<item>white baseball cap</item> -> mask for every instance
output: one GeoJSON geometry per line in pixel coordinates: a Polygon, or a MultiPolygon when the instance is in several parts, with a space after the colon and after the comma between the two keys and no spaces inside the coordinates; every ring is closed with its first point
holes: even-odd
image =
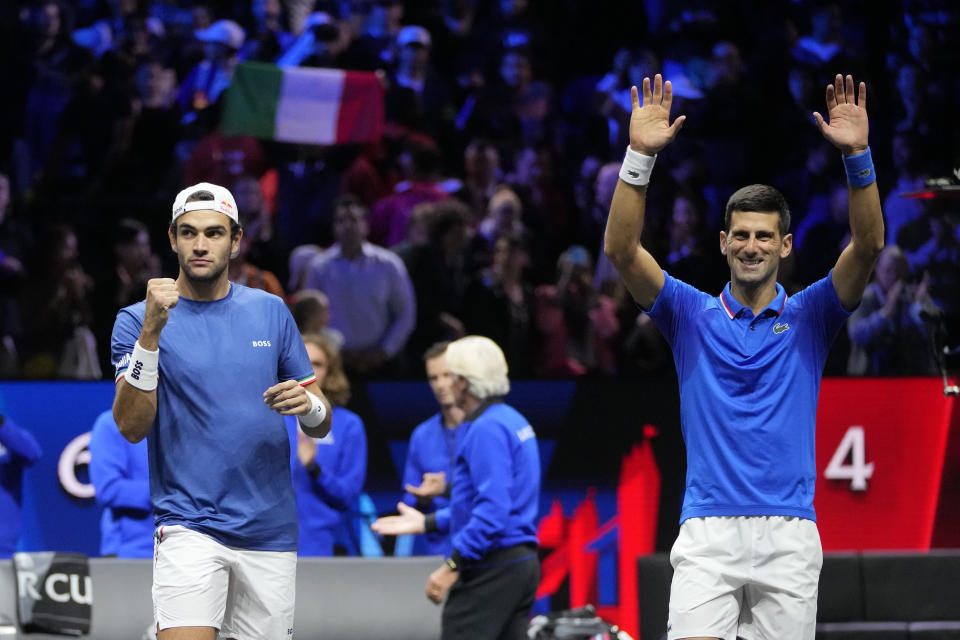
{"type": "Polygon", "coordinates": [[[215,22],[205,29],[196,30],[194,33],[196,38],[200,41],[205,42],[215,42],[223,44],[233,49],[239,49],[243,44],[245,40],[245,31],[240,25],[231,20],[220,20],[215,22]]]}
{"type": "Polygon", "coordinates": [[[228,216],[233,222],[239,224],[238,209],[234,198],[230,191],[224,187],[205,182],[201,182],[179,192],[173,204],[171,224],[181,215],[186,212],[198,210],[213,210],[228,216]],[[186,202],[190,196],[199,191],[206,191],[214,195],[213,200],[199,200],[186,202]]]}

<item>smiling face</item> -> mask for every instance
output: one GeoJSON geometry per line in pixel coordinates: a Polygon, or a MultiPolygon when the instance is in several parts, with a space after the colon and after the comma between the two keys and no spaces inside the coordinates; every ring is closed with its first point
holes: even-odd
{"type": "Polygon", "coordinates": [[[224,214],[211,210],[199,210],[186,212],[177,218],[175,234],[173,228],[169,232],[171,246],[177,255],[182,274],[190,281],[201,284],[212,284],[221,278],[225,278],[231,254],[238,251],[242,230],[231,238],[231,219],[224,214]]]}
{"type": "Polygon", "coordinates": [[[779,229],[779,215],[775,212],[753,212],[733,211],[730,217],[729,230],[720,232],[721,252],[725,255],[731,270],[731,281],[737,286],[755,288],[775,282],[780,261],[788,256],[792,249],[792,233],[781,237],[779,229]]]}

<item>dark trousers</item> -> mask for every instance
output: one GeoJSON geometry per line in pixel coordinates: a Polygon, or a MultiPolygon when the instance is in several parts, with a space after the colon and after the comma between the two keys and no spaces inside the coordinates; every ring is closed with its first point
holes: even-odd
{"type": "Polygon", "coordinates": [[[442,640],[525,640],[527,636],[528,617],[534,602],[540,575],[539,559],[535,555],[528,558],[487,567],[464,568],[457,582],[452,586],[442,613],[442,640]]]}

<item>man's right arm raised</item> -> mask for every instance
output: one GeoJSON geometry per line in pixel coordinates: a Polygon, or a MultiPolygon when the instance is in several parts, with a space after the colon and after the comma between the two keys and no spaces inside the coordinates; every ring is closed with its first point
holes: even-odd
{"type": "Polygon", "coordinates": [[[146,437],[152,427],[157,411],[157,383],[160,334],[169,317],[169,310],[177,304],[179,296],[175,280],[167,278],[158,278],[148,281],[143,324],[139,337],[134,347],[125,376],[116,381],[113,415],[121,434],[129,441],[135,443],[146,437]]]}
{"type": "Polygon", "coordinates": [[[643,102],[641,106],[636,86],[631,88],[632,110],[629,129],[630,144],[613,197],[605,231],[604,252],[615,266],[619,275],[637,303],[647,311],[652,307],[664,283],[664,274],[652,255],[640,243],[644,219],[646,190],[655,155],[673,140],[683,125],[686,116],[680,116],[670,126],[669,117],[672,100],[672,87],[670,81],[664,82],[658,73],[654,79],[652,90],[649,77],[643,80],[643,102]]]}

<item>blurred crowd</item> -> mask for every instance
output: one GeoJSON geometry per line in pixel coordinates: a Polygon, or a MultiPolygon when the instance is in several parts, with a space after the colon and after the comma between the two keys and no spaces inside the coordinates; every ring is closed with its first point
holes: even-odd
{"type": "Polygon", "coordinates": [[[823,109],[824,86],[839,72],[868,82],[871,140],[885,212],[888,248],[862,306],[834,347],[826,374],[930,374],[938,371],[933,349],[946,331],[960,337],[960,201],[902,197],[958,166],[960,130],[953,126],[960,90],[960,9],[949,1],[835,2],[560,0],[72,0],[11,0],[0,7],[4,97],[0,104],[0,377],[111,379],[109,338],[117,309],[142,299],[148,278],[177,273],[166,235],[173,195],[185,185],[208,180],[233,190],[245,229],[240,253],[231,265],[231,280],[286,297],[302,331],[322,335],[339,347],[347,373],[361,377],[419,377],[426,347],[471,333],[489,336],[504,348],[514,378],[644,374],[672,367],[665,343],[623,289],[602,253],[603,228],[627,139],[631,86],[659,71],[674,83],[674,115],[687,114],[687,126],[654,170],[644,240],[665,270],[708,292],[718,293],[728,277],[717,243],[727,196],[744,184],[763,182],[779,187],[792,207],[796,250],[779,277],[790,293],[826,275],[847,239],[846,186],[839,156],[812,127],[811,111],[823,109]],[[387,126],[373,144],[319,147],[224,135],[218,127],[223,99],[237,65],[246,61],[376,72],[382,84],[387,126]]]}

